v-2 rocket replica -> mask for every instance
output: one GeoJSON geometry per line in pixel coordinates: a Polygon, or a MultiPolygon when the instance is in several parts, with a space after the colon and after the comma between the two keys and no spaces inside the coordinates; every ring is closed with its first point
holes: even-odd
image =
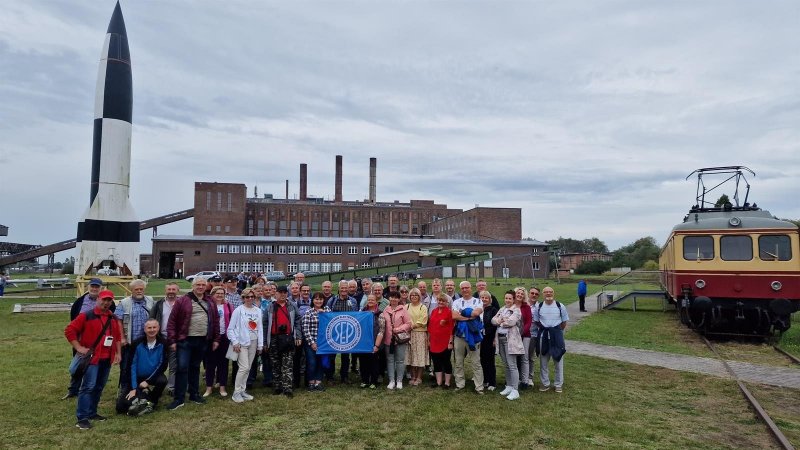
{"type": "Polygon", "coordinates": [[[126,29],[120,6],[118,1],[108,27],[99,65],[96,89],[91,174],[90,205],[78,224],[77,243],[79,254],[74,271],[77,275],[91,275],[104,266],[114,269],[121,275],[133,276],[139,273],[139,246],[140,226],[129,199],[132,117],[132,71],[126,29]]]}

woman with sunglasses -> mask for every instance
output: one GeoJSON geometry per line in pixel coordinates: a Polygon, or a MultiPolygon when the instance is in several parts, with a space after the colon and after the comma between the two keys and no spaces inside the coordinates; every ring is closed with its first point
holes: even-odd
{"type": "Polygon", "coordinates": [[[255,357],[263,348],[263,336],[262,313],[261,309],[254,305],[256,295],[253,289],[247,288],[241,294],[243,304],[234,310],[227,332],[227,335],[234,352],[238,353],[238,370],[235,380],[234,392],[231,399],[238,404],[248,400],[253,400],[252,396],[246,392],[246,384],[251,365],[255,357]]]}
{"type": "Polygon", "coordinates": [[[223,397],[227,396],[226,387],[228,380],[229,361],[225,356],[229,346],[229,342],[226,335],[226,331],[230,323],[234,308],[226,299],[226,292],[224,287],[219,286],[213,288],[210,293],[214,305],[217,309],[220,325],[220,343],[216,350],[212,350],[210,344],[204,356],[205,378],[206,390],[202,397],[208,397],[212,392],[212,387],[218,387],[220,395],[223,397]]]}

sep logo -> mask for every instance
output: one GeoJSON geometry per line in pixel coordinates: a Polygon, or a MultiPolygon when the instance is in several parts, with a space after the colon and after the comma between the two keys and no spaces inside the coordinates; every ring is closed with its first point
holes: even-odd
{"type": "Polygon", "coordinates": [[[357,319],[348,315],[340,315],[331,320],[326,330],[326,339],[331,348],[338,352],[346,352],[354,348],[359,342],[361,338],[362,332],[361,326],[357,319]]]}

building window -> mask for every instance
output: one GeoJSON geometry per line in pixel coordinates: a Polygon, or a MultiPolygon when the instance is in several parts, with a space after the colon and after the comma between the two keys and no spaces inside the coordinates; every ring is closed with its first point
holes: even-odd
{"type": "Polygon", "coordinates": [[[320,263],[311,263],[310,266],[310,270],[314,272],[319,272],[320,270],[320,263]]]}
{"type": "Polygon", "coordinates": [[[222,244],[218,244],[220,245],[217,245],[217,252],[218,254],[222,254],[227,253],[227,245],[222,244]]]}
{"type": "Polygon", "coordinates": [[[218,192],[217,199],[217,210],[222,210],[222,193],[220,192],[218,192]]]}
{"type": "Polygon", "coordinates": [[[287,270],[289,273],[290,274],[296,273],[298,270],[298,264],[296,263],[288,263],[287,266],[287,270]]]}
{"type": "Polygon", "coordinates": [[[320,246],[316,245],[312,245],[311,247],[310,245],[310,253],[313,254],[320,254],[320,246]]]}
{"type": "Polygon", "coordinates": [[[365,262],[361,264],[361,267],[364,268],[368,268],[370,267],[370,263],[369,262],[365,262]]]}
{"type": "Polygon", "coordinates": [[[358,250],[357,246],[350,246],[348,252],[348,254],[354,255],[352,254],[358,254],[358,250]]]}
{"type": "Polygon", "coordinates": [[[226,272],[227,270],[227,264],[224,262],[218,262],[216,265],[216,271],[221,272],[226,272]]]}
{"type": "Polygon", "coordinates": [[[254,271],[258,272],[262,272],[263,270],[263,264],[259,262],[256,262],[253,264],[254,268],[253,266],[254,271]]]}
{"type": "Polygon", "coordinates": [[[230,245],[229,248],[229,253],[235,254],[240,253],[240,249],[239,245],[230,245]]]}
{"type": "Polygon", "coordinates": [[[241,265],[241,270],[245,272],[250,272],[251,268],[250,270],[251,263],[247,262],[243,262],[241,265]]]}
{"type": "Polygon", "coordinates": [[[284,245],[279,245],[277,251],[278,254],[286,254],[286,246],[284,245]]]}
{"type": "Polygon", "coordinates": [[[287,246],[287,253],[290,254],[297,254],[297,246],[293,245],[289,245],[291,246],[287,246]]]}
{"type": "Polygon", "coordinates": [[[538,255],[539,251],[539,248],[533,248],[532,250],[532,254],[534,255],[538,255]]]}
{"type": "Polygon", "coordinates": [[[267,272],[271,272],[275,270],[274,265],[274,263],[270,262],[266,262],[268,263],[264,263],[264,270],[267,272]]]}
{"type": "Polygon", "coordinates": [[[206,228],[206,232],[210,232],[212,231],[212,227],[211,225],[207,225],[206,228]]]}
{"type": "MultiPolygon", "coordinates": [[[[224,229],[225,231],[225,233],[230,233],[230,226],[228,225],[226,225],[224,229]]],[[[252,235],[252,230],[251,233],[252,235]]]]}
{"type": "Polygon", "coordinates": [[[231,262],[229,265],[229,271],[234,272],[238,272],[240,271],[238,262],[231,262]]]}
{"type": "Polygon", "coordinates": [[[299,271],[304,272],[309,270],[309,263],[299,263],[298,265],[299,271]]]}
{"type": "Polygon", "coordinates": [[[227,195],[227,211],[232,211],[232,193],[229,192],[227,195]]]}
{"type": "Polygon", "coordinates": [[[249,254],[252,253],[252,245],[242,245],[241,248],[241,253],[245,254],[249,254]]]}
{"type": "Polygon", "coordinates": [[[263,254],[264,252],[264,246],[262,245],[255,245],[254,248],[255,249],[254,253],[257,254],[263,254]]]}
{"type": "Polygon", "coordinates": [[[221,227],[220,225],[216,225],[215,230],[216,228],[216,232],[221,232],[221,227]]]}
{"type": "Polygon", "coordinates": [[[330,254],[330,247],[328,246],[322,246],[321,249],[321,254],[330,254]]]}
{"type": "Polygon", "coordinates": [[[264,247],[264,253],[266,254],[270,254],[274,253],[274,246],[270,245],[268,245],[264,247]]]}
{"type": "Polygon", "coordinates": [[[211,192],[209,191],[206,196],[206,211],[209,211],[211,208],[211,192]]]}
{"type": "Polygon", "coordinates": [[[371,250],[369,246],[363,246],[362,250],[362,254],[370,254],[371,252],[371,250]]]}
{"type": "Polygon", "coordinates": [[[386,246],[385,249],[385,253],[389,253],[394,252],[393,246],[386,246]]]}
{"type": "Polygon", "coordinates": [[[331,268],[333,272],[338,272],[342,270],[342,263],[332,263],[332,267],[331,268]]]}
{"type": "Polygon", "coordinates": [[[330,272],[331,270],[331,263],[321,263],[321,271],[324,273],[330,272]]]}
{"type": "Polygon", "coordinates": [[[333,246],[332,252],[330,253],[335,254],[342,254],[342,247],[340,246],[333,246]]]}
{"type": "Polygon", "coordinates": [[[540,263],[538,261],[534,261],[533,264],[533,270],[540,270],[540,263]]]}
{"type": "MultiPolygon", "coordinates": [[[[308,246],[304,245],[300,245],[302,246],[299,246],[299,254],[308,254],[309,252],[308,246]]],[[[302,269],[301,270],[302,272],[302,269]]]]}

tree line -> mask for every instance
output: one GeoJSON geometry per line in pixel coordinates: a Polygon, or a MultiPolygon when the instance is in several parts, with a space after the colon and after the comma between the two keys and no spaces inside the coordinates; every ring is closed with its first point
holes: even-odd
{"type": "MultiPolygon", "coordinates": [[[[639,239],[610,253],[607,245],[603,241],[596,237],[581,240],[561,237],[546,242],[552,251],[551,258],[555,258],[555,253],[609,253],[613,256],[611,261],[588,261],[583,263],[575,269],[575,274],[600,274],[607,271],[613,267],[629,267],[633,269],[658,270],[658,257],[661,250],[654,237],[648,236],[639,239]]],[[[551,267],[556,267],[554,259],[551,263],[551,267]]]]}

